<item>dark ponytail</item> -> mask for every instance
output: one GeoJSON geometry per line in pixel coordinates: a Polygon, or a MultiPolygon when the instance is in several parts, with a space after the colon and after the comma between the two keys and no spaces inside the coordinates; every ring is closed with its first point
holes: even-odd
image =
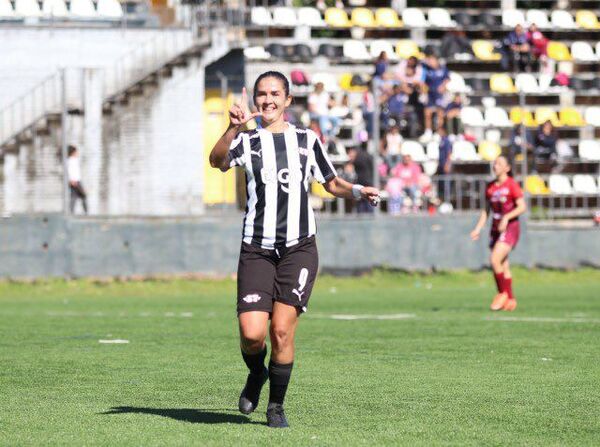
{"type": "Polygon", "coordinates": [[[290,85],[288,80],[286,76],[282,73],[278,71],[268,71],[259,75],[254,84],[253,93],[253,101],[256,106],[256,97],[258,85],[260,81],[266,78],[272,77],[280,80],[283,85],[286,97],[290,95],[290,85]]]}

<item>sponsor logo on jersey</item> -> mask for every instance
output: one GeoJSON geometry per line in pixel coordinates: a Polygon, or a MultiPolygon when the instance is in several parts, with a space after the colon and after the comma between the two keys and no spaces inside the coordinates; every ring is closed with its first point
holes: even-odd
{"type": "Polygon", "coordinates": [[[300,169],[291,170],[287,168],[284,168],[276,172],[274,169],[263,168],[260,172],[261,178],[264,184],[279,182],[281,188],[284,192],[289,193],[289,188],[288,186],[290,182],[294,182],[298,183],[302,182],[302,173],[300,169]]]}
{"type": "Polygon", "coordinates": [[[244,297],[241,299],[247,303],[255,303],[261,300],[261,296],[257,294],[249,294],[244,297]]]}
{"type": "Polygon", "coordinates": [[[299,146],[298,151],[300,154],[308,157],[309,153],[308,149],[303,147],[300,147],[299,146]]]}

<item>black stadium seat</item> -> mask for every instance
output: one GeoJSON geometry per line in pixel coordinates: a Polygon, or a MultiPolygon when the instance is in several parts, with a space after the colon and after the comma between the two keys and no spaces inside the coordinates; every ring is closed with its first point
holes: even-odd
{"type": "Polygon", "coordinates": [[[587,80],[575,77],[571,77],[569,84],[569,87],[574,90],[580,91],[584,91],[589,89],[590,84],[587,80]]]}
{"type": "Polygon", "coordinates": [[[281,44],[277,43],[271,43],[265,48],[274,58],[281,59],[286,59],[287,55],[287,51],[285,46],[281,44]]]}
{"type": "Polygon", "coordinates": [[[318,51],[319,55],[327,57],[329,59],[337,59],[343,57],[343,47],[337,46],[330,44],[321,44],[318,51]]]}
{"type": "Polygon", "coordinates": [[[454,15],[454,20],[463,28],[467,28],[473,25],[473,19],[471,15],[467,13],[461,12],[459,12],[454,15]]]}
{"type": "Polygon", "coordinates": [[[493,14],[484,12],[479,15],[478,19],[479,25],[484,27],[487,28],[494,28],[498,26],[499,24],[499,18],[493,14]]]}
{"type": "Polygon", "coordinates": [[[466,84],[470,86],[473,90],[473,91],[480,92],[484,92],[489,90],[489,80],[484,79],[480,78],[469,78],[465,79],[466,84]]]}
{"type": "Polygon", "coordinates": [[[307,62],[311,61],[313,57],[313,53],[311,49],[308,45],[304,44],[296,44],[294,47],[294,59],[307,62]]]}

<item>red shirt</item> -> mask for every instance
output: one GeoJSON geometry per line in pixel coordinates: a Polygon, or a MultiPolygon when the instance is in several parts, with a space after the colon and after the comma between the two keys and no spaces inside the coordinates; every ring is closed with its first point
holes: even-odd
{"type": "MultiPolygon", "coordinates": [[[[508,177],[503,183],[498,185],[495,181],[489,183],[486,189],[486,197],[490,206],[492,217],[492,230],[496,230],[501,218],[508,213],[515,209],[516,205],[517,199],[523,197],[523,193],[519,185],[512,177],[508,177]]],[[[518,220],[517,217],[510,222],[518,220]]]]}
{"type": "Polygon", "coordinates": [[[403,187],[407,187],[418,186],[419,178],[421,174],[421,170],[420,166],[416,163],[411,161],[409,164],[400,163],[395,166],[392,170],[392,176],[396,177],[402,180],[403,184],[403,187]]]}

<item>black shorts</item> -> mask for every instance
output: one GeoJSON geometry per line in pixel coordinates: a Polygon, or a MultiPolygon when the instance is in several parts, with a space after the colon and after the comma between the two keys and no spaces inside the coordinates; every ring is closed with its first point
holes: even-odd
{"type": "Polygon", "coordinates": [[[242,242],[238,267],[237,288],[237,314],[250,311],[259,311],[272,312],[274,300],[296,307],[301,312],[305,312],[316,277],[318,268],[318,255],[315,237],[311,236],[290,247],[284,247],[273,250],[265,249],[242,242]]]}

